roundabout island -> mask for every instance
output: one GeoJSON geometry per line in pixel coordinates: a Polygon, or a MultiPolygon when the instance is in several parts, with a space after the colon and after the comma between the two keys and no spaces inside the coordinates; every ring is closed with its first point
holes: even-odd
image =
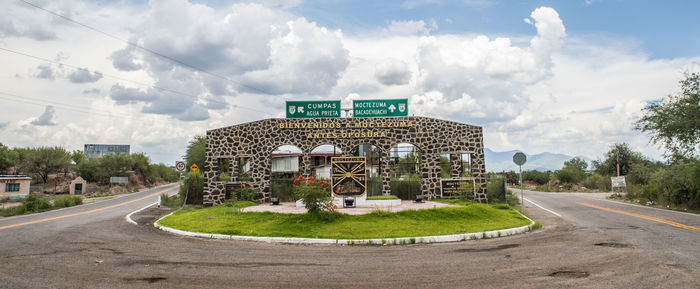
{"type": "Polygon", "coordinates": [[[452,200],[447,201],[415,203],[405,200],[397,207],[338,208],[331,217],[321,217],[316,214],[308,214],[304,208],[295,207],[294,203],[284,203],[278,206],[242,201],[232,204],[206,208],[188,208],[179,210],[160,219],[153,224],[159,229],[180,235],[208,238],[240,240],[291,244],[392,245],[423,243],[453,242],[477,239],[502,237],[527,232],[536,227],[534,222],[509,206],[502,204],[490,205],[452,200]]]}

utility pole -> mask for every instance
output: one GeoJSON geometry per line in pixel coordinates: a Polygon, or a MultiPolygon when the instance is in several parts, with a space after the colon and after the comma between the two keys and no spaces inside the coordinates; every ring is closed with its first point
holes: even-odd
{"type": "Polygon", "coordinates": [[[617,173],[618,178],[620,175],[619,157],[619,150],[616,155],[616,159],[617,173]]]}

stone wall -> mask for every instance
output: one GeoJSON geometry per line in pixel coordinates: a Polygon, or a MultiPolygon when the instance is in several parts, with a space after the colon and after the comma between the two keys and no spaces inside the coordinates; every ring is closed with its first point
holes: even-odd
{"type": "Polygon", "coordinates": [[[300,172],[308,176],[312,171],[310,152],[319,145],[329,144],[338,147],[345,155],[361,144],[372,144],[380,150],[382,155],[379,174],[382,178],[382,193],[386,195],[390,193],[389,158],[391,147],[401,143],[409,143],[421,150],[421,169],[420,173],[422,192],[428,199],[440,196],[440,154],[450,154],[451,158],[450,170],[453,177],[459,176],[461,163],[458,158],[463,153],[470,154],[470,171],[477,183],[476,201],[487,202],[482,127],[424,117],[382,118],[268,119],[206,131],[206,151],[204,201],[205,206],[217,205],[224,201],[224,182],[219,181],[220,168],[218,166],[218,158],[230,158],[232,178],[236,178],[239,157],[250,157],[250,182],[262,191],[262,201],[269,201],[270,195],[271,153],[283,145],[293,145],[301,149],[304,154],[300,166],[300,172]]]}

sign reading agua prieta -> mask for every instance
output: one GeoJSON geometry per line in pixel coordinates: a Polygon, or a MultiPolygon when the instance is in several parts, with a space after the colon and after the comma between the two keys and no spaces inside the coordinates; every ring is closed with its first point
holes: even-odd
{"type": "Polygon", "coordinates": [[[341,116],[340,112],[341,110],[341,102],[339,101],[287,101],[286,104],[287,109],[286,114],[286,118],[337,118],[341,116]]]}
{"type": "Polygon", "coordinates": [[[366,157],[335,157],[331,159],[331,186],[334,196],[348,196],[346,195],[359,196],[364,195],[366,191],[366,157]]]}

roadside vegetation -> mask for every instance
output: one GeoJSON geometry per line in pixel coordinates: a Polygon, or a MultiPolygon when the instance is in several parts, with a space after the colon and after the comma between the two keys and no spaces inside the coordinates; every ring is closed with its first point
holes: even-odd
{"type": "MultiPolygon", "coordinates": [[[[612,191],[610,177],[618,175],[618,164],[620,176],[626,177],[626,192],[613,196],[642,204],[684,210],[700,210],[700,73],[686,73],[680,83],[681,93],[667,96],[661,101],[648,104],[643,111],[643,117],[636,122],[636,129],[649,134],[651,142],[663,146],[666,151],[664,161],[653,161],[639,153],[632,150],[627,143],[619,143],[610,147],[601,160],[593,161],[591,167],[579,157],[566,161],[562,169],[553,172],[523,171],[523,182],[528,187],[540,191],[597,191],[608,192],[612,191]]],[[[517,185],[517,173],[510,171],[510,184],[517,185]]]]}
{"type": "Polygon", "coordinates": [[[29,213],[35,213],[42,212],[79,205],[83,203],[83,198],[80,196],[59,196],[54,199],[52,204],[50,200],[33,195],[29,195],[26,199],[22,200],[20,205],[4,209],[0,209],[0,216],[6,217],[26,214],[29,213]]]}
{"type": "Polygon", "coordinates": [[[163,164],[152,164],[149,157],[143,153],[106,155],[100,158],[94,159],[85,158],[82,151],[77,151],[70,152],[60,147],[18,148],[10,148],[0,143],[0,174],[26,175],[32,178],[29,195],[23,200],[1,200],[1,202],[8,203],[7,208],[0,210],[0,215],[8,216],[39,212],[82,204],[82,196],[66,196],[70,189],[69,185],[72,180],[79,176],[88,182],[87,187],[82,189],[84,197],[99,197],[137,191],[143,188],[151,187],[178,180],[178,173],[171,168],[163,164]],[[128,184],[119,186],[109,186],[109,180],[112,176],[128,178],[128,184]],[[21,201],[20,205],[15,204],[21,201]]]}
{"type": "Polygon", "coordinates": [[[32,185],[43,188],[43,192],[57,194],[66,193],[68,189],[66,183],[79,175],[89,183],[100,185],[109,185],[109,180],[111,176],[124,177],[129,177],[132,184],[139,183],[149,187],[160,182],[170,182],[177,181],[178,175],[173,169],[163,164],[152,164],[149,157],[143,153],[106,155],[99,158],[85,158],[82,151],[77,150],[70,152],[60,147],[16,148],[10,148],[0,143],[0,174],[23,174],[33,178],[32,185]]]}

